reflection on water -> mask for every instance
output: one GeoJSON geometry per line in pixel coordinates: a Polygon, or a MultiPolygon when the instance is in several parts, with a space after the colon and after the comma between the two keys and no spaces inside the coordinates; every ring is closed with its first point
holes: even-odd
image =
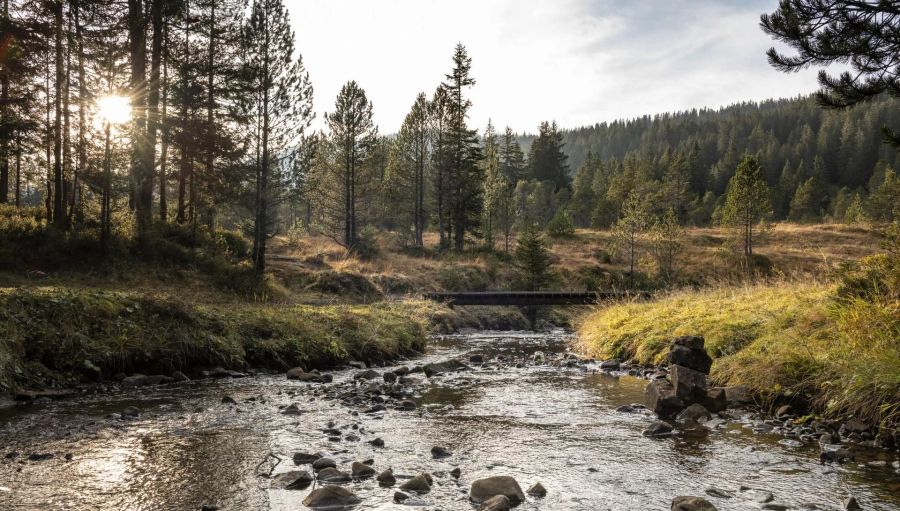
{"type": "MultiPolygon", "coordinates": [[[[436,473],[433,491],[420,499],[426,509],[471,510],[466,493],[472,480],[489,475],[512,475],[525,487],[539,481],[550,491],[544,500],[531,499],[519,510],[667,509],[673,495],[702,495],[709,486],[734,491],[744,485],[773,492],[776,501],[798,508],[805,503],[834,508],[852,492],[867,509],[900,510],[898,477],[889,464],[830,466],[820,464],[813,447],[790,448],[777,444],[778,438],[755,434],[735,423],[712,432],[707,438],[655,440],[641,436],[650,416],[615,412],[617,406],[643,401],[644,380],[547,366],[513,367],[536,352],[562,352],[568,340],[563,335],[481,334],[438,338],[420,363],[481,353],[487,361],[501,355],[508,363],[439,377],[417,389],[413,398],[420,406],[415,412],[389,411],[382,416],[358,415],[320,387],[285,381],[284,376],[225,381],[196,382],[186,386],[157,388],[1,412],[0,419],[0,455],[19,451],[18,459],[0,459],[0,509],[187,510],[214,503],[224,509],[301,509],[306,491],[269,490],[265,459],[278,460],[273,473],[293,470],[292,452],[325,452],[347,470],[351,461],[373,458],[378,471],[392,467],[399,478],[425,471],[436,473]],[[331,442],[321,430],[332,424],[346,433],[355,432],[362,441],[331,442]],[[124,423],[106,416],[127,406],[138,406],[143,412],[139,420],[124,423]],[[453,453],[448,459],[432,460],[429,451],[433,445],[443,445],[453,453]],[[295,403],[306,412],[300,416],[280,415],[278,407],[295,403]],[[39,462],[23,461],[31,453],[53,453],[55,458],[39,462]],[[385,449],[375,448],[366,442],[377,436],[385,440],[385,449]],[[223,394],[238,400],[236,408],[220,404],[223,394]],[[445,473],[458,466],[463,474],[458,482],[445,473]]],[[[395,489],[380,488],[371,480],[350,484],[350,489],[364,499],[359,509],[400,509],[391,500],[395,489]]],[[[721,510],[757,508],[741,498],[713,500],[721,510]]],[[[351,373],[337,372],[336,383],[346,382],[351,373]]]]}

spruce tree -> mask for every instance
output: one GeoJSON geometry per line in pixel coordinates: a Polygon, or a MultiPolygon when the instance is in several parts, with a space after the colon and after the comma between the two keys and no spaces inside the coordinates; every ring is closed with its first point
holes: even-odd
{"type": "Polygon", "coordinates": [[[769,198],[769,189],[765,182],[762,171],[757,159],[753,156],[746,155],[738,166],[734,175],[729,182],[726,192],[721,221],[722,225],[731,229],[740,242],[743,254],[748,260],[752,258],[755,230],[760,222],[767,219],[771,213],[771,204],[769,198]]]}
{"type": "Polygon", "coordinates": [[[535,224],[528,221],[524,227],[518,238],[514,256],[519,273],[519,279],[522,287],[528,291],[539,291],[549,284],[552,276],[550,269],[552,265],[552,259],[544,238],[535,224]]]}
{"type": "Polygon", "coordinates": [[[479,227],[482,212],[483,174],[478,163],[481,158],[480,147],[476,131],[468,128],[467,119],[471,103],[467,96],[467,90],[475,84],[475,80],[470,76],[471,60],[463,44],[458,44],[453,55],[453,70],[445,76],[446,80],[441,85],[447,100],[447,129],[443,136],[442,147],[446,152],[447,176],[446,182],[448,202],[448,238],[457,252],[463,250],[467,234],[479,227]]]}
{"type": "Polygon", "coordinates": [[[528,161],[530,178],[539,181],[549,181],[553,183],[555,191],[570,187],[568,156],[563,150],[564,146],[563,137],[555,121],[551,122],[542,122],[539,127],[538,135],[530,147],[528,161]]]}
{"type": "Polygon", "coordinates": [[[246,114],[254,124],[255,161],[253,167],[255,176],[253,265],[256,272],[261,273],[265,270],[266,243],[270,233],[270,206],[277,203],[280,186],[295,169],[300,142],[313,117],[312,102],[312,88],[301,58],[294,56],[295,37],[290,25],[288,14],[281,0],[253,0],[249,20],[243,29],[242,43],[249,98],[245,104],[246,114]]]}

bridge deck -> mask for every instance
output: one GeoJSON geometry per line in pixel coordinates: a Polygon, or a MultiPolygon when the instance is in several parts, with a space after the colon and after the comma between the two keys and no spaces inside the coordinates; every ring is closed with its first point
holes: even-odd
{"type": "Polygon", "coordinates": [[[424,298],[453,305],[491,305],[498,306],[503,305],[518,306],[561,305],[580,305],[593,304],[599,301],[632,297],[646,297],[649,293],[605,292],[577,292],[555,291],[522,292],[512,291],[492,291],[490,292],[443,292],[426,294],[424,298]]]}

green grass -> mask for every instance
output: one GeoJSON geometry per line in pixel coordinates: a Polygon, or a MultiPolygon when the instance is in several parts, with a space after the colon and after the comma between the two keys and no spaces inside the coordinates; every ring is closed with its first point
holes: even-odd
{"type": "Polygon", "coordinates": [[[190,304],[172,298],[138,293],[54,288],[19,288],[0,291],[0,322],[4,334],[0,339],[0,390],[19,386],[70,383],[87,375],[85,362],[98,366],[106,379],[118,372],[169,373],[176,369],[185,371],[199,367],[262,368],[283,369],[300,365],[310,368],[331,366],[352,359],[375,362],[422,350],[426,343],[429,318],[437,312],[435,305],[418,302],[323,306],[243,304],[209,305],[190,304]]]}
{"type": "Polygon", "coordinates": [[[664,359],[671,339],[676,336],[697,334],[705,336],[707,350],[714,359],[712,377],[724,385],[748,385],[762,397],[798,399],[811,405],[814,410],[830,416],[855,415],[883,425],[900,423],[900,307],[896,301],[874,301],[857,298],[839,298],[836,293],[837,286],[812,282],[786,282],[781,284],[679,291],[652,301],[612,305],[586,316],[579,328],[579,344],[584,352],[596,357],[634,358],[643,363],[661,363],[664,359]]]}

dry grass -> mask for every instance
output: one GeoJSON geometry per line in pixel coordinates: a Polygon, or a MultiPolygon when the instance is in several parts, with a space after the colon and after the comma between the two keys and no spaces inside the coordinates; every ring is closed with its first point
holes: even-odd
{"type": "Polygon", "coordinates": [[[775,284],[734,287],[728,286],[674,292],[650,302],[619,304],[598,310],[585,318],[579,329],[581,351],[597,357],[635,358],[642,362],[660,363],[664,360],[671,338],[681,335],[704,335],[707,350],[714,359],[712,376],[722,384],[746,384],[763,397],[796,399],[810,404],[817,410],[830,415],[850,414],[885,424],[897,424],[900,419],[900,304],[893,302],[873,302],[856,299],[839,299],[835,294],[836,285],[812,281],[787,281],[775,284]]]}

